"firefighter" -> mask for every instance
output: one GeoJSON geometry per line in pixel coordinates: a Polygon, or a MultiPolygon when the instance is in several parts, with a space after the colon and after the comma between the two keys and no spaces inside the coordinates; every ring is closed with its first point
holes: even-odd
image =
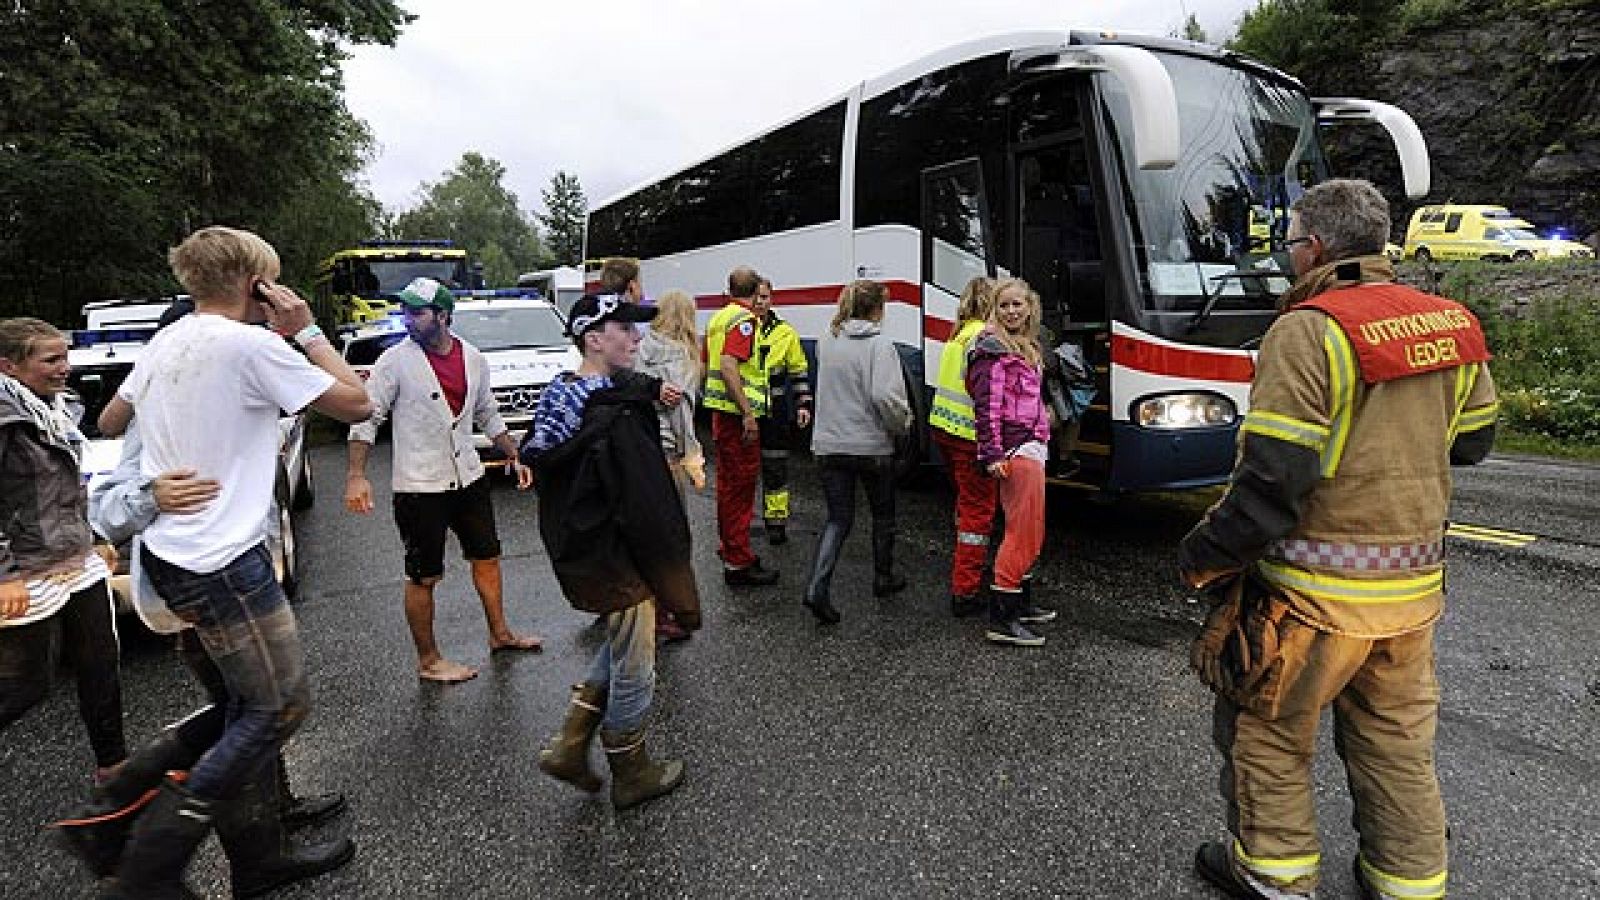
{"type": "Polygon", "coordinates": [[[1235,898],[1310,898],[1317,884],[1321,859],[1313,803],[1312,764],[1321,710],[1332,704],[1336,746],[1347,769],[1360,839],[1355,874],[1366,898],[1428,898],[1445,896],[1447,826],[1433,759],[1439,694],[1434,668],[1433,632],[1443,607],[1443,535],[1451,488],[1449,466],[1480,462],[1492,448],[1497,408],[1484,335],[1475,317],[1461,305],[1397,284],[1383,249],[1390,225],[1387,201],[1366,181],[1332,180],[1311,188],[1292,207],[1286,243],[1297,279],[1261,346],[1236,467],[1227,492],[1180,544],[1180,569],[1187,584],[1210,592],[1215,604],[1191,653],[1195,669],[1216,694],[1213,733],[1223,759],[1221,786],[1233,841],[1202,844],[1195,861],[1197,872],[1235,898]]]}
{"type": "Polygon", "coordinates": [[[772,308],[772,284],[764,276],[759,284],[753,308],[758,320],[756,355],[766,379],[768,400],[766,413],[759,418],[763,517],[769,544],[776,546],[787,542],[786,527],[789,516],[789,454],[794,441],[794,429],[805,429],[811,422],[812,404],[808,362],[798,335],[793,326],[781,319],[772,308]]]}
{"type": "Polygon", "coordinates": [[[937,383],[929,417],[932,433],[956,493],[956,534],[951,569],[950,608],[955,617],[969,616],[984,610],[983,571],[986,564],[997,505],[997,482],[978,467],[974,408],[965,383],[969,354],[974,341],[989,320],[993,304],[993,281],[980,276],[971,280],[963,290],[958,307],[956,332],[945,345],[941,355],[937,383]]]}
{"type": "Polygon", "coordinates": [[[751,547],[749,533],[760,466],[759,417],[766,412],[767,394],[765,375],[756,352],[757,321],[754,307],[760,276],[750,267],[738,267],[730,273],[728,283],[729,303],[709,320],[706,330],[707,370],[704,406],[710,410],[716,453],[716,488],[719,553],[723,562],[725,583],[734,586],[770,585],[778,580],[778,572],[764,568],[751,547]]]}

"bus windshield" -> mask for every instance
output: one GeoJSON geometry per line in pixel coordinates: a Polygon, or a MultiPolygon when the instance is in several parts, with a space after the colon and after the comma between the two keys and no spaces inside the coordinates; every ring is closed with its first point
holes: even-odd
{"type": "MultiPolygon", "coordinates": [[[[1271,311],[1290,281],[1282,277],[1256,277],[1249,272],[1281,270],[1273,252],[1287,231],[1289,206],[1310,186],[1328,177],[1327,163],[1318,141],[1315,113],[1307,95],[1284,82],[1203,59],[1163,53],[1157,55],[1172,76],[1179,113],[1181,150],[1176,166],[1167,170],[1138,170],[1126,151],[1118,151],[1132,208],[1132,228],[1147,282],[1146,302],[1153,311],[1209,310],[1271,311]]],[[[1115,78],[1102,75],[1096,77],[1111,118],[1115,141],[1125,141],[1132,132],[1126,95],[1115,78]]]]}

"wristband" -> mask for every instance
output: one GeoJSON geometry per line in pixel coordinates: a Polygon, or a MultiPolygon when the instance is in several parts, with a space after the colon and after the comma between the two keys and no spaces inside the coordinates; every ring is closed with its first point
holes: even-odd
{"type": "Polygon", "coordinates": [[[293,337],[293,341],[302,348],[306,347],[308,343],[318,338],[325,338],[325,334],[317,324],[313,323],[298,331],[293,337]]]}

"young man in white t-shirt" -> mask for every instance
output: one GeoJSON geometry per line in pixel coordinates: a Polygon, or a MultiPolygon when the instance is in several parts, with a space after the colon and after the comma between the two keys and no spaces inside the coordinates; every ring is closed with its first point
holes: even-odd
{"type": "Polygon", "coordinates": [[[196,312],[157,334],[99,420],[104,434],[120,434],[137,410],[143,442],[142,467],[146,477],[185,467],[221,484],[216,500],[194,514],[159,517],[143,536],[141,564],[172,613],[192,627],[222,674],[236,705],[220,739],[195,763],[183,784],[169,778],[139,819],[125,849],[111,895],[135,897],[179,895],[184,866],[209,831],[217,803],[260,774],[309,712],[309,695],[296,623],[263,544],[272,497],[280,410],[297,412],[308,406],[344,422],[366,419],[371,409],[364,386],[313,322],[310,308],[291,290],[275,283],[280,265],[274,248],[253,233],[212,226],[196,232],[168,254],[174,274],[194,298],[196,312]],[[306,354],[297,353],[279,335],[291,336],[306,354]]]}

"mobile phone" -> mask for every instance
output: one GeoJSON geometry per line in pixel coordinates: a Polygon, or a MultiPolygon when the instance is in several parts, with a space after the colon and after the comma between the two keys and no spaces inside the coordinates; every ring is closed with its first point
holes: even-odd
{"type": "Polygon", "coordinates": [[[252,284],[252,295],[260,302],[271,306],[271,301],[267,283],[263,280],[259,279],[252,284]]]}

